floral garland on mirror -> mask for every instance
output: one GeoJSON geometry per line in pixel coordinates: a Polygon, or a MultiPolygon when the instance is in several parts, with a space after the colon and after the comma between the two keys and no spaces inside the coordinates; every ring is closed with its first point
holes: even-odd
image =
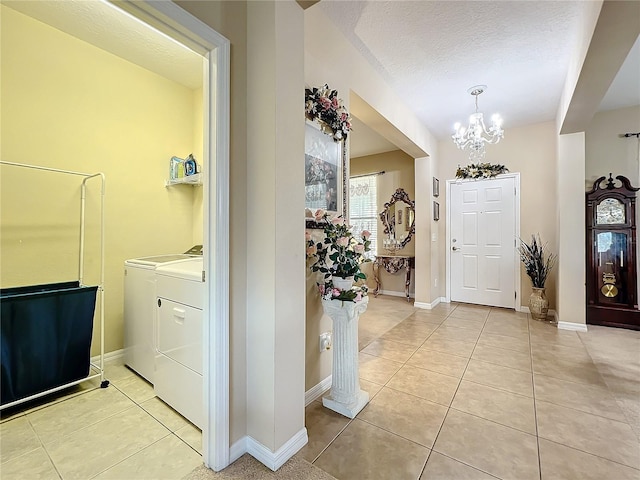
{"type": "Polygon", "coordinates": [[[331,90],[326,83],[324,86],[317,88],[305,89],[305,113],[306,117],[313,121],[318,120],[327,126],[331,131],[331,135],[335,141],[340,141],[346,138],[348,133],[351,129],[351,119],[346,109],[344,108],[342,100],[338,98],[337,90],[331,90]]]}
{"type": "Polygon", "coordinates": [[[500,174],[504,174],[510,171],[503,165],[498,164],[494,165],[487,163],[480,163],[478,164],[471,164],[464,167],[458,166],[456,173],[456,178],[468,179],[487,178],[492,178],[500,174]]]}

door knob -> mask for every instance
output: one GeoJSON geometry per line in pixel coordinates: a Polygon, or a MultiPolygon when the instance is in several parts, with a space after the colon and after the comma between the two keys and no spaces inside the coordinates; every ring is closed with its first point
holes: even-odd
{"type": "Polygon", "coordinates": [[[452,249],[453,251],[457,251],[461,249],[455,246],[453,246],[452,249]]]}

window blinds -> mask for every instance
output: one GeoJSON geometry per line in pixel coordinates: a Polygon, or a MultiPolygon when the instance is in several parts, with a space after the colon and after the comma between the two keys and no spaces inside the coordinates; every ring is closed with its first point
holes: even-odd
{"type": "Polygon", "coordinates": [[[368,230],[371,234],[370,238],[371,242],[370,251],[366,253],[367,257],[373,259],[375,256],[377,248],[377,227],[378,223],[377,200],[377,174],[356,177],[349,180],[349,221],[353,228],[353,234],[359,237],[363,230],[368,230]]]}

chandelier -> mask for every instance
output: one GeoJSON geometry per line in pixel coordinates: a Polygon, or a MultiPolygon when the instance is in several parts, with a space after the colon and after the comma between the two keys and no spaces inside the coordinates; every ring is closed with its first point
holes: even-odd
{"type": "Polygon", "coordinates": [[[485,144],[497,144],[504,136],[504,132],[502,128],[502,120],[497,113],[492,116],[492,125],[487,129],[483,119],[483,113],[478,112],[478,96],[487,89],[487,85],[478,85],[470,88],[466,91],[475,97],[475,112],[469,117],[469,125],[466,129],[459,123],[455,123],[454,128],[455,132],[452,136],[453,141],[459,149],[463,150],[468,148],[470,152],[469,157],[472,161],[479,162],[483,160],[485,155],[485,144]]]}

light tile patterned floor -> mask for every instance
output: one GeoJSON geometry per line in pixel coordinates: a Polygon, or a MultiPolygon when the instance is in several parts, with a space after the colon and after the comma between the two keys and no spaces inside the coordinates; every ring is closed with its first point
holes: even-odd
{"type": "Polygon", "coordinates": [[[370,393],[371,401],[353,421],[324,408],[319,399],[307,407],[307,426],[310,442],[302,451],[304,457],[340,480],[373,479],[415,480],[438,479],[582,479],[605,480],[640,479],[640,332],[591,326],[587,333],[557,330],[556,326],[533,321],[527,315],[503,309],[467,305],[441,304],[433,310],[410,309],[402,298],[370,297],[369,309],[360,319],[360,367],[361,387],[370,393]]]}
{"type": "Polygon", "coordinates": [[[59,479],[111,479],[115,480],[164,479],[180,479],[202,463],[201,450],[201,432],[154,395],[152,386],[119,362],[107,362],[105,372],[112,385],[105,389],[97,388],[97,381],[84,382],[81,387],[52,400],[4,412],[0,429],[0,478],[4,480],[59,479]]]}
{"type": "MultiPolygon", "coordinates": [[[[589,326],[589,333],[558,331],[555,326],[532,321],[526,315],[507,310],[467,305],[442,304],[433,310],[418,310],[401,298],[371,297],[368,311],[361,317],[359,333],[361,387],[371,395],[370,403],[353,421],[329,410],[317,400],[307,407],[306,422],[310,441],[300,454],[340,480],[513,479],[549,479],[640,480],[640,332],[589,326]]],[[[83,384],[84,391],[4,417],[0,426],[1,479],[179,479],[201,463],[201,432],[154,396],[151,386],[117,361],[107,366],[107,376],[113,384],[106,390],[83,384]]]]}

